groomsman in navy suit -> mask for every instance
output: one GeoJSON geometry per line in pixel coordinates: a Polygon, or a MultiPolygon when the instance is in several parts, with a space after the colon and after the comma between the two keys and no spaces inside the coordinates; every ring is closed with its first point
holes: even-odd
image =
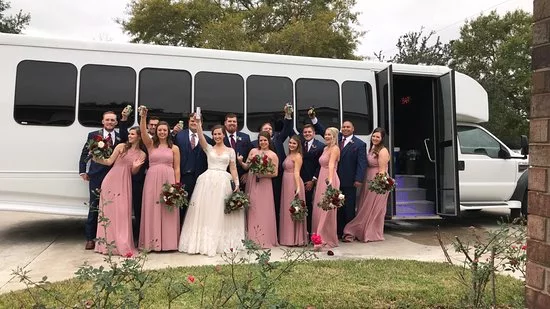
{"type": "MultiPolygon", "coordinates": [[[[272,179],[273,190],[275,209],[277,228],[279,227],[280,203],[280,198],[282,182],[283,168],[282,164],[286,157],[284,143],[288,137],[293,134],[293,127],[292,116],[287,109],[285,104],[284,111],[285,109],[285,117],[283,121],[283,129],[279,132],[273,132],[273,125],[269,122],[264,123],[260,128],[260,131],[267,131],[270,135],[279,161],[278,172],[278,176],[273,178],[272,179]]],[[[258,148],[258,141],[256,140],[252,143],[254,148],[258,148]]]]}
{"type": "Polygon", "coordinates": [[[319,159],[322,154],[325,145],[321,142],[315,139],[316,132],[314,126],[310,124],[306,124],[303,128],[300,137],[302,142],[303,164],[300,173],[301,179],[303,180],[305,187],[306,204],[308,208],[307,227],[308,232],[311,233],[313,206],[313,194],[320,168],[319,159]]]}
{"type": "MultiPolygon", "coordinates": [[[[225,117],[224,125],[226,133],[224,140],[225,145],[234,149],[237,156],[240,155],[246,160],[250,151],[253,147],[249,135],[245,133],[237,131],[238,125],[237,116],[232,113],[228,113],[225,117]]],[[[247,172],[237,163],[237,170],[240,180],[241,189],[244,189],[246,182],[247,172]]]]}
{"type": "MultiPolygon", "coordinates": [[[[148,169],[148,152],[145,146],[142,144],[141,150],[145,152],[146,156],[144,164],[142,165],[137,173],[132,175],[132,206],[135,219],[132,226],[133,228],[134,239],[138,240],[141,218],[142,196],[146,170],[148,169]]],[[[128,131],[129,127],[128,122],[129,115],[123,110],[119,124],[120,142],[128,142],[128,131]]],[[[150,117],[148,127],[152,127],[149,125],[153,122],[154,128],[150,131],[156,130],[156,125],[160,120],[156,117],[150,117]]]]}
{"type": "MultiPolygon", "coordinates": [[[[345,201],[344,206],[338,209],[337,232],[339,238],[343,237],[343,230],[346,224],[354,218],[356,213],[356,200],[357,188],[360,188],[364,179],[365,171],[367,166],[366,155],[366,144],[358,138],[353,135],[354,131],[354,127],[351,121],[343,121],[341,129],[338,139],[340,150],[340,159],[338,165],[337,171],[340,181],[340,189],[345,196],[345,201]]],[[[312,122],[319,134],[324,134],[325,128],[316,118],[312,118],[312,122]]]]}
{"type": "MultiPolygon", "coordinates": [[[[194,117],[195,113],[189,113],[188,127],[189,128],[178,132],[174,139],[174,143],[180,148],[180,171],[181,175],[180,182],[185,185],[185,188],[189,195],[188,197],[191,198],[197,179],[207,168],[207,159],[206,154],[202,149],[199,143],[199,137],[197,133],[197,123],[194,117]]],[[[186,211],[186,208],[180,208],[180,222],[183,224],[186,211]]],[[[206,140],[210,144],[212,144],[212,139],[205,135],[206,140]]]]}
{"type": "Polygon", "coordinates": [[[110,167],[97,163],[90,159],[87,145],[88,141],[99,135],[114,148],[120,141],[120,136],[114,129],[117,124],[117,117],[114,111],[108,111],[103,114],[102,122],[103,128],[88,133],[86,141],[82,150],[79,162],[79,173],[82,179],[89,182],[89,208],[88,217],[85,226],[85,231],[86,241],[85,250],[94,250],[98,223],[98,208],[99,198],[96,193],[96,190],[101,188],[101,184],[104,178],[110,169],[110,167]],[[87,163],[90,163],[89,169],[87,170],[87,163]]]}

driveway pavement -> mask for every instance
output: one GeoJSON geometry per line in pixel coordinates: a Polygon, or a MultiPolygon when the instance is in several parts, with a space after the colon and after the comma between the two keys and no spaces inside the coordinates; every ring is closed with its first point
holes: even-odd
{"type": "MultiPolygon", "coordinates": [[[[72,278],[79,266],[86,262],[95,266],[103,263],[103,255],[84,250],[84,218],[27,213],[0,212],[0,294],[25,287],[14,277],[11,272],[19,266],[31,270],[31,277],[38,279],[46,274],[51,282],[72,278]]],[[[394,258],[444,262],[445,258],[436,238],[435,234],[438,224],[447,243],[456,235],[467,237],[470,226],[486,229],[494,228],[498,219],[509,214],[508,209],[496,209],[489,211],[469,212],[460,220],[429,220],[391,221],[386,223],[386,240],[382,242],[368,243],[341,243],[340,247],[334,249],[334,256],[319,254],[320,258],[327,259],[370,258],[394,258]]],[[[149,255],[145,268],[152,269],[164,268],[170,266],[213,265],[222,263],[221,257],[208,257],[200,255],[189,255],[177,252],[153,253],[149,255]]],[[[282,248],[276,248],[272,250],[274,259],[280,259],[282,255],[282,248]]],[[[461,256],[450,252],[455,259],[461,256]]]]}

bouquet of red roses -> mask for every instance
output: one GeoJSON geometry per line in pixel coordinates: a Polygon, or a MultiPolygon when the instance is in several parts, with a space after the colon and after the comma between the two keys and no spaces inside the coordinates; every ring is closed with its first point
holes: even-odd
{"type": "Polygon", "coordinates": [[[384,194],[386,193],[394,190],[396,186],[395,180],[386,173],[377,173],[373,180],[369,181],[369,190],[374,192],[378,194],[384,194]]]}
{"type": "Polygon", "coordinates": [[[249,198],[244,192],[238,191],[237,192],[233,192],[229,197],[225,199],[225,204],[224,213],[227,214],[232,213],[230,212],[238,210],[242,209],[245,209],[249,207],[249,198]]]}
{"type": "Polygon", "coordinates": [[[189,202],[188,197],[188,192],[184,190],[185,185],[179,183],[173,184],[165,183],[162,187],[160,201],[160,203],[165,205],[167,209],[171,211],[175,208],[182,208],[188,206],[189,202]]]}
{"type": "MultiPolygon", "coordinates": [[[[249,168],[254,174],[259,175],[265,175],[274,173],[275,169],[275,167],[272,162],[272,159],[270,158],[265,154],[262,155],[258,154],[254,156],[253,156],[250,161],[250,166],[249,168]]],[[[258,177],[255,181],[259,181],[258,177]]]]}
{"type": "Polygon", "coordinates": [[[342,193],[342,191],[338,189],[332,187],[332,185],[328,185],[326,190],[321,201],[316,205],[326,211],[339,208],[343,206],[344,205],[345,197],[342,193]]]}
{"type": "Polygon", "coordinates": [[[296,195],[292,201],[289,210],[290,211],[292,220],[298,222],[303,222],[307,216],[308,214],[308,210],[306,204],[304,200],[299,199],[298,195],[296,195]]]}
{"type": "Polygon", "coordinates": [[[103,138],[103,135],[97,134],[91,139],[87,142],[87,146],[89,153],[87,160],[91,159],[93,157],[97,159],[108,159],[112,154],[113,150],[111,141],[103,138]]]}

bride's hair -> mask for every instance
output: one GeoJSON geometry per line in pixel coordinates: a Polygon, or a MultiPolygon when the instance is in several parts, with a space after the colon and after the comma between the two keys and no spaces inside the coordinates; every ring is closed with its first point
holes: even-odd
{"type": "Polygon", "coordinates": [[[226,133],[225,128],[223,125],[218,125],[220,124],[216,125],[212,128],[211,133],[213,136],[214,131],[218,129],[221,129],[222,131],[222,133],[225,137],[226,133]]]}

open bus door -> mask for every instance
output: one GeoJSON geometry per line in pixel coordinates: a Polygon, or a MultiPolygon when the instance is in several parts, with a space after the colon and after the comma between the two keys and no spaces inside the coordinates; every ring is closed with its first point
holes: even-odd
{"type": "Polygon", "coordinates": [[[441,216],[458,216],[460,210],[458,170],[458,157],[456,127],[456,119],[454,71],[451,71],[439,77],[437,81],[437,93],[435,105],[435,144],[434,142],[436,173],[436,204],[437,214],[441,216]]]}
{"type": "MultiPolygon", "coordinates": [[[[390,65],[385,69],[377,73],[376,74],[377,97],[378,107],[378,126],[384,128],[386,131],[386,138],[388,145],[387,145],[390,154],[394,154],[393,121],[393,83],[392,66],[390,65]]],[[[387,219],[391,219],[396,213],[395,192],[391,192],[388,198],[386,216],[387,219]]],[[[392,178],[395,178],[394,159],[389,161],[388,172],[392,178]]]]}

